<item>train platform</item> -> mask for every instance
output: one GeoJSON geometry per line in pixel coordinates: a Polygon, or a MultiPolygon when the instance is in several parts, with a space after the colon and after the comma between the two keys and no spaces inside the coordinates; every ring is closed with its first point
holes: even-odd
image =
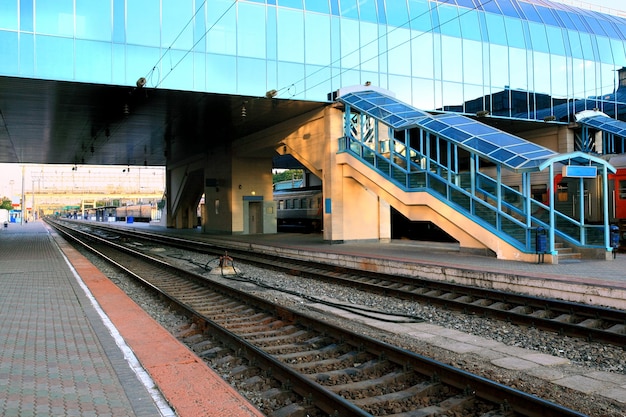
{"type": "Polygon", "coordinates": [[[38,221],[24,224],[12,224],[0,230],[0,414],[5,417],[48,416],[126,416],[130,417],[209,416],[263,416],[259,412],[190,351],[150,317],[94,266],[42,222],[38,221]]]}

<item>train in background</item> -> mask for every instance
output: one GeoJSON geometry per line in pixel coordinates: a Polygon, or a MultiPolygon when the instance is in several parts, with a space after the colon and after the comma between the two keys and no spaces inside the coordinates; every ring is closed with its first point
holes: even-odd
{"type": "Polygon", "coordinates": [[[321,233],[323,226],[322,199],[322,190],[320,185],[313,187],[306,187],[283,189],[278,189],[274,191],[273,197],[276,209],[277,227],[278,232],[321,233]]]}
{"type": "Polygon", "coordinates": [[[156,205],[146,204],[135,204],[137,205],[119,206],[105,206],[87,209],[85,215],[86,220],[109,222],[116,222],[114,221],[131,223],[136,222],[148,222],[160,219],[159,211],[156,205]]]}

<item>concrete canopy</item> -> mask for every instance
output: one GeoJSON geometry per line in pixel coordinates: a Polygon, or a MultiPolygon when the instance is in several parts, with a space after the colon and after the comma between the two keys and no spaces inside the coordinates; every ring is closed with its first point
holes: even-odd
{"type": "Polygon", "coordinates": [[[138,165],[161,166],[209,151],[213,148],[264,129],[322,106],[327,103],[265,98],[262,92],[256,97],[107,85],[8,77],[0,77],[0,163],[72,164],[83,165],[138,165]]]}

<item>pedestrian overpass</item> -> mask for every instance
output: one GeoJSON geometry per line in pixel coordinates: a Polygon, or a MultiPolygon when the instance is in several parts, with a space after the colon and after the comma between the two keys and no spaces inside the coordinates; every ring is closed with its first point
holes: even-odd
{"type": "Polygon", "coordinates": [[[536,258],[537,251],[545,252],[547,261],[558,263],[558,247],[562,244],[587,253],[596,258],[608,258],[611,252],[607,194],[608,174],[616,171],[608,162],[594,155],[582,152],[560,153],[482,123],[476,119],[457,114],[430,114],[414,108],[379,90],[349,91],[339,92],[336,100],[344,105],[344,134],[338,141],[339,161],[351,166],[352,177],[388,200],[391,205],[412,220],[423,220],[427,218],[454,237],[463,239],[470,235],[500,258],[530,261],[536,258]],[[531,185],[536,177],[552,185],[557,175],[564,174],[578,179],[578,201],[584,202],[584,178],[597,178],[603,186],[602,201],[604,220],[601,224],[587,224],[582,209],[578,214],[559,209],[555,187],[548,191],[546,200],[532,196],[531,185]],[[546,235],[537,239],[538,232],[546,235]]]}

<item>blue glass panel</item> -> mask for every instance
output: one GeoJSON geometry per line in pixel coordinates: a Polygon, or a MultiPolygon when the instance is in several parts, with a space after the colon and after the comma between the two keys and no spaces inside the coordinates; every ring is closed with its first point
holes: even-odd
{"type": "Polygon", "coordinates": [[[607,33],[609,37],[619,39],[620,37],[616,27],[613,23],[602,20],[598,20],[603,30],[607,33]]]}
{"type": "Polygon", "coordinates": [[[568,13],[568,17],[569,16],[576,27],[576,29],[582,32],[588,32],[591,30],[586,23],[582,20],[580,15],[575,13],[568,13]]]}
{"type": "MultiPolygon", "coordinates": [[[[265,60],[249,58],[238,58],[237,83],[238,81],[237,89],[240,93],[262,95],[262,93],[271,89],[267,84],[265,60]]],[[[254,116],[249,112],[253,112],[252,107],[248,111],[248,116],[254,116]]]]}
{"type": "Polygon", "coordinates": [[[278,48],[278,60],[304,63],[304,29],[303,12],[289,9],[278,9],[278,30],[277,34],[278,48]]]}
{"type": "Polygon", "coordinates": [[[478,122],[474,122],[474,123],[463,126],[459,128],[472,134],[478,136],[498,132],[496,129],[478,122]]]}
{"type": "Polygon", "coordinates": [[[340,8],[341,16],[345,18],[355,19],[359,19],[358,13],[357,0],[342,0],[340,3],[340,8]]]}
{"type": "Polygon", "coordinates": [[[408,27],[409,16],[409,12],[407,8],[407,3],[404,1],[392,1],[386,0],[386,11],[387,23],[394,26],[401,26],[405,25],[408,27]]]}
{"type": "Polygon", "coordinates": [[[552,13],[551,9],[549,9],[545,7],[540,6],[536,6],[536,8],[544,23],[548,25],[559,26],[560,26],[560,24],[552,13]]]}
{"type": "Polygon", "coordinates": [[[626,24],[620,22],[616,22],[615,25],[619,35],[619,38],[622,40],[626,40],[626,24]]]}
{"type": "Polygon", "coordinates": [[[563,34],[561,27],[547,26],[545,27],[547,34],[549,42],[550,51],[552,54],[565,55],[565,50],[563,34]]]}
{"type": "Polygon", "coordinates": [[[576,29],[576,27],[572,21],[569,15],[569,14],[564,11],[560,10],[556,10],[556,12],[559,18],[563,24],[567,29],[574,30],[576,29]]]}
{"type": "Polygon", "coordinates": [[[237,52],[239,56],[259,58],[266,58],[266,33],[265,35],[266,23],[265,19],[266,9],[264,6],[251,4],[239,3],[239,7],[237,17],[237,52]]]}
{"type": "Polygon", "coordinates": [[[456,2],[459,6],[468,8],[473,9],[476,7],[476,6],[473,1],[474,0],[456,0],[456,2]]]}
{"type": "Polygon", "coordinates": [[[502,147],[506,147],[518,144],[522,141],[521,139],[512,135],[501,132],[496,132],[489,134],[484,134],[480,136],[487,141],[502,147]]]}
{"type": "Polygon", "coordinates": [[[21,33],[19,37],[19,56],[20,60],[19,67],[19,71],[20,75],[25,76],[35,76],[35,59],[34,35],[31,34],[21,33]]]}
{"type": "Polygon", "coordinates": [[[482,140],[478,138],[473,138],[463,143],[463,145],[468,146],[483,154],[488,155],[497,149],[497,146],[490,143],[482,140]]]}
{"type": "Polygon", "coordinates": [[[76,37],[84,39],[111,41],[112,37],[111,6],[111,2],[94,2],[91,0],[76,0],[76,37]]]}
{"type": "Polygon", "coordinates": [[[302,10],[303,8],[303,0],[278,0],[278,6],[285,7],[294,8],[302,10]]]}
{"type": "Polygon", "coordinates": [[[236,58],[232,56],[219,55],[215,54],[207,54],[207,65],[206,70],[207,72],[206,81],[207,90],[219,93],[232,93],[236,92],[236,78],[237,71],[236,62],[236,58]]]}
{"type": "Polygon", "coordinates": [[[288,63],[278,62],[278,85],[283,86],[289,86],[285,94],[284,93],[285,98],[304,98],[305,91],[304,78],[305,76],[304,65],[295,63],[288,63]]]}
{"type": "Polygon", "coordinates": [[[462,125],[472,124],[476,122],[466,117],[452,114],[446,114],[441,116],[432,116],[440,121],[445,123],[451,126],[462,127],[462,125]]]}
{"type": "Polygon", "coordinates": [[[33,32],[33,24],[34,20],[33,11],[33,0],[20,0],[20,30],[24,31],[33,32]]]}
{"type": "Polygon", "coordinates": [[[573,57],[576,58],[583,59],[583,53],[582,46],[580,40],[579,32],[568,30],[568,36],[570,51],[573,57]]]}
{"type": "Polygon", "coordinates": [[[17,1],[4,1],[0,3],[0,29],[18,30],[18,24],[17,1]]]}
{"type": "Polygon", "coordinates": [[[37,0],[36,5],[35,17],[37,33],[41,33],[64,36],[73,36],[74,32],[74,13],[72,0],[37,0]]]}
{"type": "Polygon", "coordinates": [[[538,145],[532,143],[524,142],[522,143],[521,143],[509,146],[507,149],[518,154],[524,154],[538,150],[537,149],[538,145]]]}
{"type": "Polygon", "coordinates": [[[598,21],[598,20],[590,16],[582,16],[581,18],[588,24],[592,31],[594,33],[598,35],[605,36],[607,35],[603,28],[598,21]]]}
{"type": "Polygon", "coordinates": [[[542,20],[540,16],[537,11],[532,4],[527,3],[523,2],[518,3],[524,14],[529,21],[539,22],[542,23],[542,20]]]}
{"type": "Polygon", "coordinates": [[[437,120],[431,120],[425,123],[424,122],[424,127],[435,132],[439,132],[444,130],[449,127],[448,126],[447,124],[440,122],[437,120]]]}
{"type": "Polygon", "coordinates": [[[362,21],[374,23],[378,23],[378,16],[376,6],[376,0],[364,0],[359,3],[360,19],[362,21]]]}
{"type": "Polygon", "coordinates": [[[595,60],[594,48],[593,48],[591,35],[587,33],[579,32],[580,37],[581,45],[582,46],[584,59],[591,60],[595,60]]]}
{"type": "Polygon", "coordinates": [[[378,0],[377,2],[378,6],[379,22],[381,24],[386,24],[387,22],[387,13],[385,7],[385,0],[378,0]]]}
{"type": "Polygon", "coordinates": [[[515,18],[519,18],[520,16],[517,10],[514,6],[511,0],[497,0],[501,10],[504,15],[507,16],[515,18]]]}
{"type": "Polygon", "coordinates": [[[433,26],[424,30],[428,31],[432,31],[434,33],[439,33],[440,29],[441,21],[439,17],[438,8],[433,4],[430,5],[431,9],[430,14],[432,25],[433,26]]]}
{"type": "Polygon", "coordinates": [[[211,52],[235,55],[237,46],[236,39],[236,28],[237,24],[236,17],[236,7],[230,7],[234,4],[229,1],[219,1],[212,4],[207,13],[207,28],[211,28],[209,29],[206,36],[206,51],[211,52]]]}
{"type": "Polygon", "coordinates": [[[330,35],[331,31],[330,17],[328,15],[307,13],[305,16],[305,58],[307,64],[312,64],[327,65],[331,61],[331,39],[330,35]]]}
{"type": "Polygon", "coordinates": [[[441,24],[440,30],[442,34],[458,38],[462,37],[461,36],[461,32],[460,21],[458,17],[458,8],[454,7],[440,6],[438,11],[441,24]]]}
{"type": "Polygon", "coordinates": [[[616,39],[611,39],[612,52],[616,66],[626,66],[626,58],[624,46],[624,42],[622,42],[616,39]]]}
{"type": "Polygon", "coordinates": [[[526,158],[519,156],[516,157],[511,159],[507,161],[507,165],[509,165],[513,167],[518,167],[522,164],[524,164],[527,160],[526,158]]]}
{"type": "Polygon", "coordinates": [[[330,10],[328,0],[305,0],[305,9],[309,11],[319,12],[320,13],[329,14],[330,10]]]}
{"type": "Polygon", "coordinates": [[[496,14],[500,15],[502,13],[498,5],[495,0],[494,1],[490,1],[482,2],[481,7],[479,7],[487,12],[496,14]]]}
{"type": "Polygon", "coordinates": [[[0,59],[0,74],[3,74],[13,76],[18,75],[18,65],[19,61],[18,48],[18,39],[17,32],[9,32],[0,30],[0,55],[3,59],[0,59]]]}
{"type": "Polygon", "coordinates": [[[127,43],[132,44],[146,46],[160,46],[160,3],[149,0],[128,0],[127,3],[127,43]]]}
{"type": "Polygon", "coordinates": [[[338,0],[330,0],[331,9],[331,13],[336,16],[338,16],[340,15],[339,11],[339,7],[338,0]]]}
{"type": "Polygon", "coordinates": [[[515,157],[517,155],[516,154],[505,149],[499,149],[494,152],[490,154],[491,157],[499,161],[505,162],[515,157]]]}
{"type": "Polygon", "coordinates": [[[507,39],[503,16],[494,14],[486,14],[485,16],[487,25],[487,29],[489,34],[489,39],[491,43],[503,45],[507,45],[507,39]]]}
{"type": "Polygon", "coordinates": [[[414,30],[419,30],[425,32],[430,32],[433,26],[431,23],[430,10],[429,3],[425,0],[411,0],[409,4],[410,9],[411,27],[414,30]]]}
{"type": "Polygon", "coordinates": [[[190,20],[194,13],[193,4],[193,0],[178,0],[175,2],[164,1],[162,5],[162,13],[164,17],[162,20],[161,37],[161,45],[164,47],[170,47],[175,49],[188,50],[192,48],[193,44],[193,22],[190,20]]]}
{"type": "Polygon", "coordinates": [[[522,21],[518,19],[506,18],[504,20],[506,30],[507,38],[509,46],[516,48],[522,48],[522,49],[526,47],[523,29],[522,21]]]}
{"type": "Polygon", "coordinates": [[[126,43],[125,28],[126,25],[125,20],[125,0],[114,0],[113,5],[113,42],[122,43],[126,43]]]}
{"type": "MultiPolygon", "coordinates": [[[[111,44],[107,42],[84,40],[77,39],[75,43],[76,53],[75,71],[77,80],[101,83],[112,83],[112,57],[111,44]]],[[[136,78],[145,75],[139,73],[136,78]]]]}
{"type": "Polygon", "coordinates": [[[598,45],[598,49],[601,61],[607,63],[613,64],[614,60],[610,42],[609,39],[599,35],[596,39],[598,45]]]}
{"type": "Polygon", "coordinates": [[[544,25],[530,22],[528,24],[530,32],[533,51],[544,52],[549,52],[548,44],[546,34],[546,30],[544,25]]]}
{"type": "Polygon", "coordinates": [[[481,31],[478,16],[478,12],[471,11],[469,12],[465,12],[461,14],[459,19],[462,33],[464,38],[477,41],[482,41],[481,31]]]}
{"type": "Polygon", "coordinates": [[[36,75],[43,78],[70,80],[74,78],[74,41],[70,38],[62,38],[50,36],[37,36],[36,41],[36,75]]]}
{"type": "Polygon", "coordinates": [[[458,142],[462,142],[470,138],[472,136],[462,131],[455,128],[449,127],[441,132],[441,135],[447,138],[453,139],[454,140],[458,142]]]}

